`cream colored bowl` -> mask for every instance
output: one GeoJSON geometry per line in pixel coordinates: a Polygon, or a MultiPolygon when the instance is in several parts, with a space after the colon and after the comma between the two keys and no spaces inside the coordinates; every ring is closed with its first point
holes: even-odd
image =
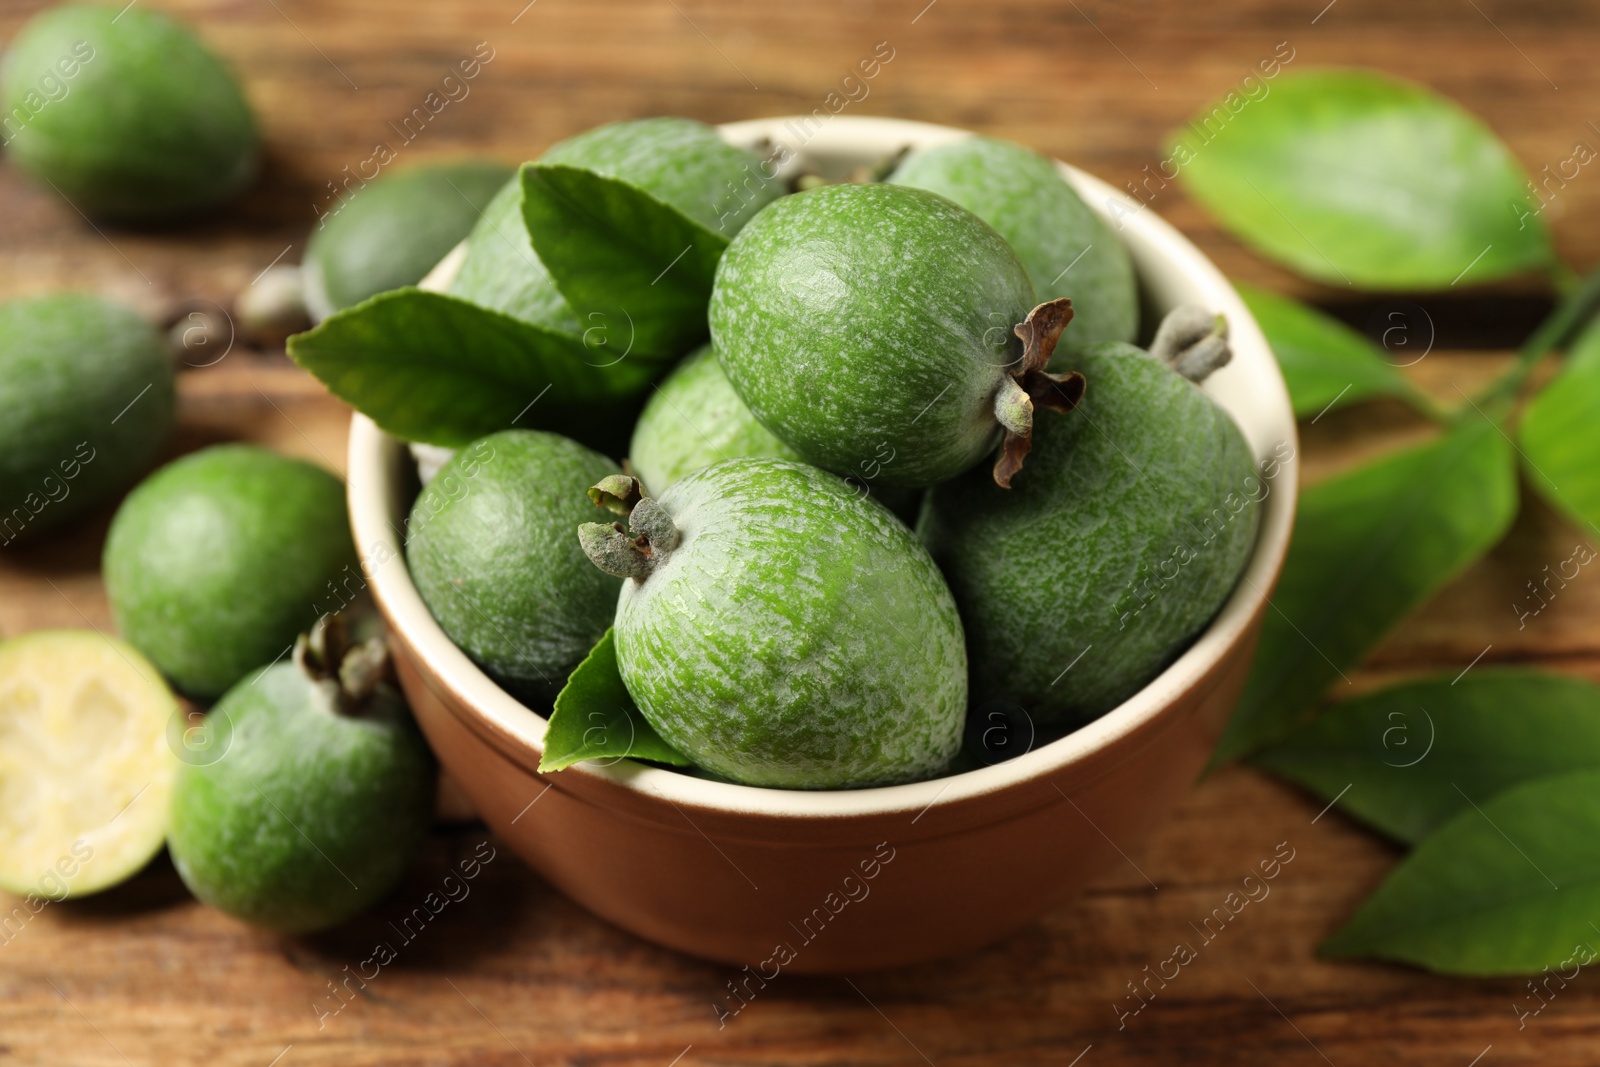
{"type": "MultiPolygon", "coordinates": [[[[536,773],[546,719],[497,687],[437,626],[410,580],[397,534],[408,511],[411,458],[405,446],[359,415],[353,420],[349,449],[349,499],[353,528],[378,603],[390,626],[402,684],[432,745],[493,831],[552,884],[603,918],[657,943],[759,972],[832,972],[898,965],[969,950],[1020,928],[1130,856],[1200,772],[1243,686],[1267,600],[1285,558],[1294,512],[1297,466],[1285,464],[1266,499],[1258,542],[1242,581],[1214,622],[1171,667],[1125,703],[1077,732],[1006,762],[947,778],[893,787],[833,792],[784,791],[726,784],[633,763],[581,764],[553,775],[536,773]]],[[[1149,316],[1186,301],[1217,309],[1229,319],[1236,358],[1205,387],[1235,418],[1260,459],[1297,440],[1286,388],[1260,330],[1224,276],[1170,225],[1098,180],[1065,166],[1062,173],[1120,231],[1138,270],[1149,316]]],[[[721,132],[733,143],[781,142],[826,173],[842,173],[898,150],[967,136],[957,129],[889,119],[833,117],[804,142],[805,120],[779,118],[726,125],[721,132]]],[[[426,284],[442,288],[460,261],[458,253],[440,264],[426,284]]]]}

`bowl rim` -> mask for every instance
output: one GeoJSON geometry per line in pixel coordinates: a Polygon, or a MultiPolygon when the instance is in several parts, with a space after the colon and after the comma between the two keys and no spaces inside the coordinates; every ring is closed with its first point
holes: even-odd
{"type": "MultiPolygon", "coordinates": [[[[1287,388],[1262,332],[1231,284],[1193,244],[1145,205],[1076,168],[1055,160],[1057,167],[1096,212],[1137,241],[1132,251],[1145,296],[1157,282],[1146,273],[1155,264],[1226,316],[1235,353],[1232,363],[1212,380],[1228,375],[1247,385],[1259,407],[1233,412],[1258,459],[1285,442],[1295,451],[1282,464],[1264,500],[1255,547],[1238,584],[1214,619],[1176,660],[1125,702],[1079,729],[1010,760],[948,776],[892,786],[826,791],[785,790],[717,781],[627,760],[583,762],[548,776],[534,770],[548,719],[503,691],[447,637],[428,612],[410,577],[390,508],[403,445],[359,412],[353,415],[348,448],[348,495],[352,528],[370,584],[391,625],[445,687],[483,723],[465,723],[500,749],[511,738],[534,758],[514,760],[555,787],[569,774],[590,778],[674,805],[733,814],[802,819],[917,814],[1045,780],[1151,727],[1188,692],[1200,685],[1246,636],[1255,617],[1269,602],[1268,595],[1287,553],[1298,487],[1298,436],[1287,388]]],[[[958,128],[889,118],[834,115],[802,143],[802,149],[825,154],[887,154],[907,144],[919,147],[974,135],[958,128]]],[[[780,143],[814,116],[782,116],[717,126],[725,140],[745,146],[767,137],[780,143]]],[[[464,258],[464,241],[434,268],[421,286],[442,291],[464,258]]]]}

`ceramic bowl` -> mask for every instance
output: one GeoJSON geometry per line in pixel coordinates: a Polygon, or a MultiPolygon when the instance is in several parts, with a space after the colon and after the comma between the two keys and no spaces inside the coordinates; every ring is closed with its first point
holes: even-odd
{"type": "MultiPolygon", "coordinates": [[[[1296,491],[1296,464],[1284,464],[1264,502],[1259,539],[1244,576],[1216,619],[1170,667],[1120,707],[1065,737],[1007,761],[951,777],[892,787],[830,792],[784,791],[723,783],[630,762],[585,763],[555,774],[537,773],[546,719],[497,687],[437,626],[409,578],[397,537],[416,487],[408,448],[357,414],[349,443],[349,500],[354,532],[394,643],[400,680],[428,740],[495,834],[551,884],[599,916],[652,942],[728,964],[745,986],[781,971],[827,973],[902,965],[971,950],[1014,932],[1130,858],[1201,771],[1244,684],[1264,611],[1289,543],[1296,491]]],[[[1147,324],[1180,301],[1213,307],[1229,319],[1236,358],[1204,386],[1234,417],[1260,459],[1296,445],[1296,429],[1284,383],[1261,332],[1229,283],[1195,247],[1153,212],[1082,172],[1063,166],[1061,171],[1125,241],[1139,272],[1147,324]]],[[[967,136],[957,129],[903,121],[839,116],[780,118],[727,125],[721,131],[733,143],[778,142],[827,174],[840,174],[898,150],[967,136]]],[[[461,258],[455,253],[425,283],[442,288],[461,258]]]]}

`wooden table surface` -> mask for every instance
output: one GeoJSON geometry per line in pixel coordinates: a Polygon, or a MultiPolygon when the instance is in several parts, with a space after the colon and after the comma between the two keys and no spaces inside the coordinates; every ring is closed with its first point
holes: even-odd
{"type": "MultiPolygon", "coordinates": [[[[0,1064],[206,1064],[210,1067],[520,1064],[1072,1065],[1153,1064],[1592,1064],[1600,1060],[1600,980],[1580,978],[1520,1029],[1512,1008],[1523,982],[1444,980],[1399,967],[1318,961],[1312,949],[1380,880],[1397,853],[1300,794],[1248,769],[1230,769],[1195,787],[1178,812],[1103,883],[1001,945],[937,965],[843,979],[782,978],[721,1029],[713,1010],[731,970],[675,955],[611,928],[559,896],[501,848],[478,881],[351,1002],[328,991],[485,833],[474,826],[439,831],[409,882],[373,914],[330,936],[290,941],[254,932],[191,901],[165,859],[124,887],[84,901],[49,906],[0,949],[0,1064]],[[1113,1003],[1282,841],[1296,855],[1272,889],[1120,1031],[1113,1003]]],[[[715,121],[810,111],[882,40],[895,56],[845,112],[946,122],[1025,141],[1121,185],[1142,177],[1165,133],[1287,41],[1295,69],[1330,63],[1376,65],[1434,86],[1486,118],[1532,172],[1568,157],[1575,142],[1600,143],[1600,5],[1502,0],[1235,0],[1210,4],[1161,0],[846,0],[783,5],[711,0],[339,0],[138,0],[181,13],[239,68],[264,125],[269,154],[264,178],[233,211],[173,233],[100,232],[0,162],[0,299],[72,286],[118,296],[158,316],[188,297],[223,301],[279,256],[292,263],[342,167],[353,167],[481,41],[494,51],[479,77],[399,154],[401,164],[474,152],[520,161],[557,139],[606,120],[669,112],[715,121]]],[[[1386,642],[1352,681],[1355,689],[1419,671],[1458,671],[1487,648],[1481,663],[1531,663],[1600,679],[1600,593],[1564,597],[1520,631],[1511,604],[1528,578],[1569,553],[1579,535],[1531,499],[1510,539],[1386,642]]],[[[215,366],[183,375],[179,451],[220,439],[249,438],[342,469],[347,411],[277,353],[237,348],[215,366]]],[[[1446,400],[1489,376],[1549,303],[1532,280],[1420,301],[1437,326],[1437,347],[1408,373],[1446,400]]],[[[111,625],[96,570],[105,517],[44,546],[0,557],[0,635],[49,626],[111,625]]],[[[1242,250],[1173,185],[1154,203],[1233,276],[1308,296],[1364,325],[1378,299],[1301,283],[1242,250]]],[[[1310,477],[1425,432],[1396,405],[1328,415],[1304,435],[1310,477]]],[[[1567,260],[1582,270],[1600,260],[1600,177],[1583,172],[1548,210],[1567,260]]],[[[8,38],[39,3],[0,2],[0,38],[8,38]]]]}

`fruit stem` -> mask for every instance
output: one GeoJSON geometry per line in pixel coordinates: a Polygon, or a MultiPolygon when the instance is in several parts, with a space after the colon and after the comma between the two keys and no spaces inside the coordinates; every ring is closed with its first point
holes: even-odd
{"type": "Polygon", "coordinates": [[[1185,378],[1198,384],[1232,360],[1232,351],[1228,341],[1228,326],[1225,317],[1198,305],[1181,305],[1167,314],[1159,326],[1148,351],[1185,378]]]}
{"type": "Polygon", "coordinates": [[[1003,379],[995,398],[994,413],[1001,426],[1009,433],[1021,437],[1029,437],[1032,431],[1033,411],[1032,400],[1015,378],[1008,376],[1003,379]]]}
{"type": "Polygon", "coordinates": [[[1579,330],[1589,318],[1596,303],[1600,301],[1600,270],[1594,270],[1563,296],[1558,304],[1523,343],[1511,368],[1455,411],[1457,421],[1472,417],[1478,408],[1494,409],[1517,397],[1533,372],[1548,353],[1571,342],[1579,330]]]}

